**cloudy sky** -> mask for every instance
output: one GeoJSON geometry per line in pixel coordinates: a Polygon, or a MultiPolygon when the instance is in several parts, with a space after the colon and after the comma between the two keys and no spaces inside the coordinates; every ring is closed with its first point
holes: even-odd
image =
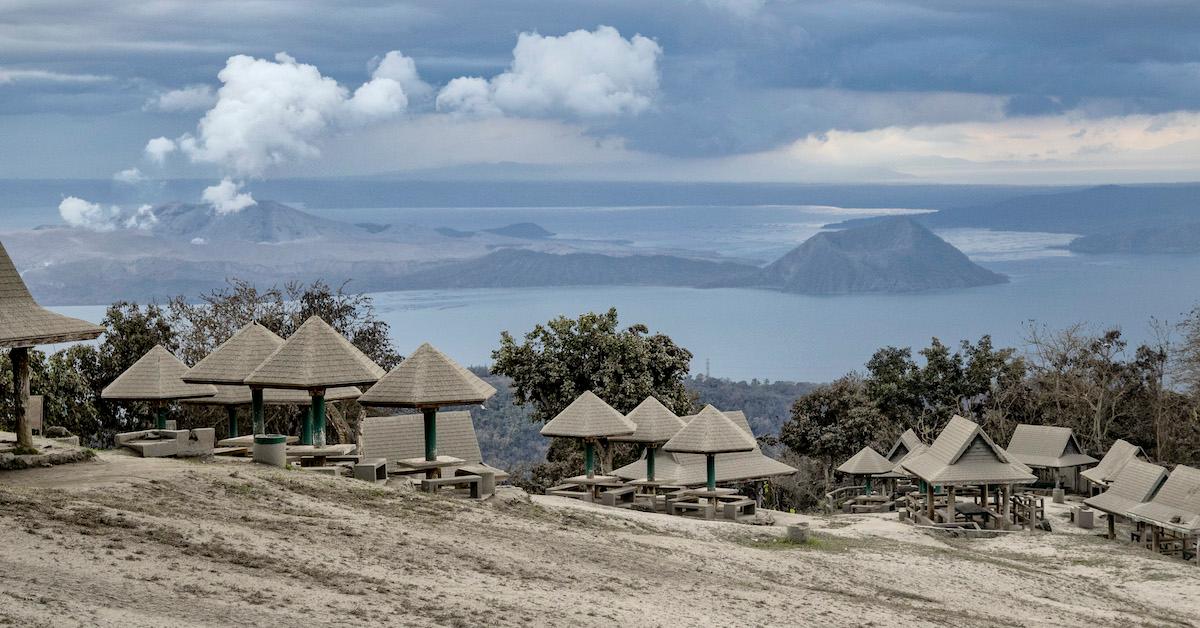
{"type": "Polygon", "coordinates": [[[205,199],[231,212],[250,201],[241,189],[262,178],[284,176],[449,173],[608,179],[867,182],[896,181],[1043,183],[1200,180],[1200,2],[1039,2],[704,0],[601,2],[495,0],[405,3],[242,0],[0,1],[0,177],[111,178],[124,183],[178,176],[213,177],[205,199]]]}

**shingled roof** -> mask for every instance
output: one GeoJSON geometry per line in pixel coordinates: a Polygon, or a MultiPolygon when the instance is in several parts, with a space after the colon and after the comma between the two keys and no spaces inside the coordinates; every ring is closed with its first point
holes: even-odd
{"type": "MultiPolygon", "coordinates": [[[[715,456],[717,464],[717,483],[746,482],[793,474],[796,469],[763,454],[757,448],[753,451],[747,451],[719,454],[715,456]]],[[[683,486],[698,486],[706,483],[706,456],[702,454],[667,452],[660,448],[655,450],[656,479],[683,486]]],[[[646,463],[644,454],[641,458],[612,472],[615,476],[627,479],[646,478],[646,463]]],[[[753,440],[753,435],[743,412],[739,411],[722,412],[753,440]]],[[[681,417],[685,422],[691,420],[695,415],[681,417]]]]}
{"type": "Polygon", "coordinates": [[[542,436],[553,437],[582,438],[605,438],[628,435],[636,432],[636,425],[593,393],[587,390],[577,398],[543,427],[540,432],[542,436]]]}
{"type": "Polygon", "coordinates": [[[1087,465],[1098,461],[1094,458],[1085,454],[1070,428],[1054,426],[1020,424],[1016,427],[1006,450],[1012,458],[1032,467],[1053,468],[1064,468],[1087,465]]]}
{"type": "Polygon", "coordinates": [[[1118,439],[1112,445],[1097,465],[1080,473],[1081,476],[1096,484],[1105,485],[1114,480],[1124,466],[1131,460],[1144,456],[1141,448],[1122,439],[1118,439]]]}
{"type": "Polygon", "coordinates": [[[314,316],[307,320],[281,345],[246,377],[244,384],[268,388],[311,389],[373,384],[386,374],[383,370],[321,318],[314,316]]]}
{"type": "Polygon", "coordinates": [[[1,242],[0,245],[0,347],[14,348],[93,339],[105,332],[103,327],[78,319],[61,315],[42,308],[33,299],[1,242]]]}
{"type": "Polygon", "coordinates": [[[1106,491],[1098,495],[1085,499],[1084,503],[1101,511],[1124,516],[1137,505],[1151,499],[1167,477],[1167,470],[1163,467],[1139,460],[1134,459],[1127,462],[1106,491]]]}
{"type": "Polygon", "coordinates": [[[1125,514],[1130,518],[1190,535],[1200,533],[1200,470],[1184,465],[1177,465],[1159,490],[1149,501],[1136,505],[1125,514]]]}
{"type": "Polygon", "coordinates": [[[869,446],[865,446],[857,453],[837,468],[838,472],[850,475],[869,476],[886,473],[892,470],[894,465],[886,458],[869,446]]]}
{"type": "Polygon", "coordinates": [[[736,424],[727,416],[711,405],[707,405],[662,447],[666,451],[685,453],[712,454],[755,450],[757,444],[747,431],[736,424]]]}
{"type": "Polygon", "coordinates": [[[212,396],[217,394],[216,388],[210,385],[185,383],[181,378],[188,370],[187,366],[162,346],[157,345],[102,390],[101,397],[105,399],[159,401],[212,396]]]}
{"type": "Polygon", "coordinates": [[[426,342],[365,392],[359,400],[361,404],[368,406],[405,407],[433,407],[482,403],[496,393],[495,388],[426,342]]]}
{"type": "MultiPolygon", "coordinates": [[[[424,457],[424,427],[422,414],[400,414],[402,415],[368,417],[363,420],[361,427],[361,453],[364,459],[383,458],[392,464],[400,460],[424,457]]],[[[469,411],[450,411],[438,414],[437,447],[439,454],[461,459],[468,465],[480,465],[485,466],[469,411]]],[[[508,474],[502,470],[489,467],[501,479],[507,478],[508,474]]]]}
{"type": "Polygon", "coordinates": [[[928,447],[928,445],[922,441],[912,429],[907,429],[901,434],[888,452],[885,457],[894,464],[898,463],[902,459],[915,450],[928,447]]]}
{"type": "Polygon", "coordinates": [[[190,369],[183,379],[192,383],[229,384],[241,384],[260,364],[286,342],[282,338],[257,322],[251,322],[237,331],[228,339],[190,369]]]}
{"type": "MultiPolygon", "coordinates": [[[[248,386],[240,385],[219,385],[213,385],[218,392],[215,396],[183,400],[181,403],[196,405],[231,406],[250,405],[252,401],[252,392],[248,386]]],[[[312,403],[312,399],[307,391],[283,389],[264,389],[263,400],[265,405],[291,405],[306,406],[312,403]]],[[[337,387],[327,389],[324,396],[326,401],[340,401],[357,399],[361,392],[357,387],[337,387]]]]}
{"type": "Polygon", "coordinates": [[[920,455],[927,451],[929,446],[918,440],[913,446],[912,450],[901,456],[892,464],[892,468],[888,471],[877,476],[881,478],[903,478],[910,477],[912,474],[903,467],[903,463],[920,455]]]}
{"type": "Polygon", "coordinates": [[[636,431],[632,434],[625,436],[614,437],[613,440],[644,443],[665,443],[686,425],[685,421],[677,416],[661,403],[657,398],[650,395],[625,417],[636,425],[636,431]]]}
{"type": "Polygon", "coordinates": [[[1018,484],[1035,482],[1037,477],[1010,459],[1004,449],[995,444],[987,434],[974,422],[956,415],[950,421],[927,451],[901,462],[902,467],[928,483],[938,485],[1018,484]]]}

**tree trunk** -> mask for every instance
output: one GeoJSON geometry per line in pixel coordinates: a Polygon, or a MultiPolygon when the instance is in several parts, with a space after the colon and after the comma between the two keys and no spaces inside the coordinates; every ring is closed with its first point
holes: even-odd
{"type": "Polygon", "coordinates": [[[33,449],[31,426],[27,417],[30,393],[30,378],[29,349],[24,347],[14,348],[10,351],[11,366],[13,371],[15,428],[18,446],[24,448],[33,449]]]}

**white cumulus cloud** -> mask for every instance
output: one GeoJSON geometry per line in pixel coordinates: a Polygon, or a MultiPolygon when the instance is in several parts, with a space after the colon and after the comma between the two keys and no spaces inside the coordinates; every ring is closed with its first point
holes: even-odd
{"type": "Polygon", "coordinates": [[[131,185],[135,185],[146,180],[145,175],[136,167],[132,167],[118,172],[113,175],[113,180],[117,182],[131,185]]]}
{"type": "Polygon", "coordinates": [[[407,97],[411,100],[418,100],[426,98],[432,95],[433,89],[430,85],[421,79],[413,59],[404,55],[398,51],[392,50],[381,58],[372,59],[368,66],[373,79],[390,79],[399,83],[407,97]]]}
{"type": "Polygon", "coordinates": [[[152,205],[147,204],[143,204],[127,216],[124,221],[125,228],[134,229],[148,229],[158,222],[157,216],[153,211],[152,205]]]}
{"type": "Polygon", "coordinates": [[[209,108],[216,100],[215,92],[210,85],[199,84],[168,91],[158,94],[146,102],[144,108],[150,110],[169,112],[180,112],[202,110],[209,108]]]}
{"type": "Polygon", "coordinates": [[[157,137],[148,141],[144,149],[146,156],[153,162],[161,165],[166,159],[168,155],[178,149],[175,141],[165,137],[157,137]]]}
{"type": "Polygon", "coordinates": [[[481,115],[500,113],[533,116],[560,114],[591,117],[637,114],[651,107],[659,86],[659,61],[663,49],[652,39],[639,35],[625,40],[614,27],[600,26],[595,31],[577,30],[561,36],[545,36],[535,33],[521,33],[513,52],[513,60],[509,70],[488,80],[476,77],[463,77],[450,81],[437,97],[437,108],[442,111],[481,115]]]}
{"type": "Polygon", "coordinates": [[[115,205],[105,206],[98,203],[93,203],[77,197],[69,196],[61,201],[58,209],[61,217],[68,225],[98,231],[110,231],[115,229],[120,221],[121,209],[115,205]]]}
{"type": "Polygon", "coordinates": [[[202,194],[202,199],[213,207],[218,214],[236,213],[257,203],[249,193],[240,192],[243,185],[241,182],[235,182],[226,177],[218,184],[205,188],[202,194]]]}
{"type": "Polygon", "coordinates": [[[222,84],[216,95],[216,101],[199,122],[196,133],[179,138],[178,147],[195,162],[215,164],[225,172],[239,176],[263,176],[269,167],[288,162],[313,158],[320,154],[318,142],[332,132],[389,118],[404,112],[408,104],[404,83],[419,80],[414,71],[407,74],[403,55],[388,53],[376,68],[374,76],[352,93],[312,65],[300,63],[285,53],[278,53],[272,61],[243,55],[231,56],[218,76],[222,84]]]}

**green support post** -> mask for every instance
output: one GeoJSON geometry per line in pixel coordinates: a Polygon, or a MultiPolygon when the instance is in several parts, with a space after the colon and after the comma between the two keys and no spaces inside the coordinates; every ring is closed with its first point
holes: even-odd
{"type": "Polygon", "coordinates": [[[254,435],[265,434],[265,418],[263,392],[263,388],[252,388],[252,426],[254,435]]]}
{"type": "Polygon", "coordinates": [[[324,390],[313,391],[312,398],[313,428],[313,445],[317,447],[324,447],[326,444],[326,410],[325,405],[324,390]]]}
{"type": "Polygon", "coordinates": [[[646,470],[647,480],[654,481],[655,477],[655,461],[656,445],[648,445],[646,448],[646,470]]]}
{"type": "Polygon", "coordinates": [[[302,421],[302,426],[300,444],[305,445],[313,445],[314,416],[313,405],[311,404],[306,408],[304,417],[302,421]]]}
{"type": "Polygon", "coordinates": [[[232,405],[227,406],[228,432],[228,437],[233,438],[238,436],[239,428],[238,423],[237,406],[232,405]]]}
{"type": "Polygon", "coordinates": [[[166,406],[160,402],[157,407],[156,420],[156,429],[166,429],[167,415],[168,411],[166,406]]]}
{"type": "Polygon", "coordinates": [[[436,406],[431,408],[422,408],[424,431],[424,453],[426,461],[437,461],[437,455],[436,406]]]}
{"type": "Polygon", "coordinates": [[[586,476],[590,478],[594,477],[594,443],[590,440],[585,440],[585,466],[586,476]]]}
{"type": "Polygon", "coordinates": [[[709,491],[715,490],[716,486],[715,459],[715,455],[711,454],[706,454],[707,487],[709,491]]]}

